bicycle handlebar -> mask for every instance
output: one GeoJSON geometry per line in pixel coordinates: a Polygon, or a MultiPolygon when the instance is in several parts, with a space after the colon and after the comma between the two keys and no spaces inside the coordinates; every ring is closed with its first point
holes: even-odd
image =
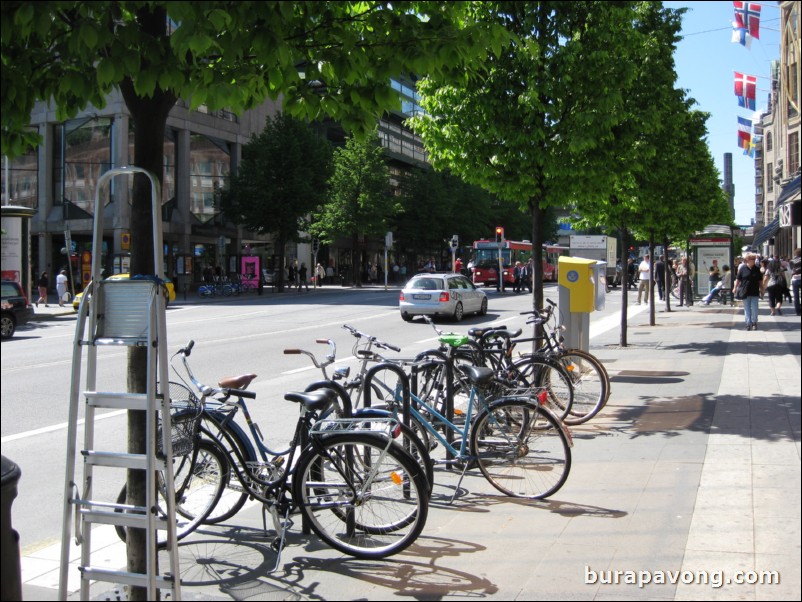
{"type": "Polygon", "coordinates": [[[401,348],[397,346],[384,342],[371,335],[361,332],[349,325],[345,324],[342,327],[350,332],[356,339],[364,338],[368,339],[369,344],[372,344],[383,349],[388,349],[396,352],[400,352],[401,348]]]}
{"type": "MultiPolygon", "coordinates": [[[[254,399],[256,398],[256,393],[251,391],[224,387],[220,388],[204,384],[197,380],[192,372],[187,360],[195,344],[194,340],[190,340],[186,347],[179,349],[172,357],[180,355],[189,379],[203,397],[207,397],[219,395],[223,396],[219,401],[226,402],[230,396],[254,399]]],[[[173,370],[177,373],[173,365],[173,370]]]]}

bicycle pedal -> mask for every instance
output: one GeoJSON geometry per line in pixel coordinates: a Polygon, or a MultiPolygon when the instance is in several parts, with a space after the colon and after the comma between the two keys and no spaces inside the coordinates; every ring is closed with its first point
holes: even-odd
{"type": "Polygon", "coordinates": [[[274,552],[279,553],[281,549],[282,545],[282,539],[279,535],[278,537],[274,538],[272,542],[270,543],[270,547],[274,552]]]}

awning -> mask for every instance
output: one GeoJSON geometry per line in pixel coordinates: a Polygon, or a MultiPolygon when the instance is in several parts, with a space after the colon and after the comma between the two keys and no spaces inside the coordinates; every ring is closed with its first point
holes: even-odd
{"type": "Polygon", "coordinates": [[[789,183],[782,187],[782,191],[776,202],[777,207],[787,201],[795,200],[799,200],[800,196],[800,176],[798,175],[789,182],[789,183]]]}
{"type": "Polygon", "coordinates": [[[756,247],[762,244],[775,235],[779,230],[780,226],[779,221],[779,217],[776,217],[759,231],[755,234],[752,245],[756,247]]]}

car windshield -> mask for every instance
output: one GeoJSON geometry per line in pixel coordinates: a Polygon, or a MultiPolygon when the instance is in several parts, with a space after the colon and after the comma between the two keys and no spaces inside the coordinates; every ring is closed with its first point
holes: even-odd
{"type": "Polygon", "coordinates": [[[413,288],[425,290],[438,290],[442,289],[442,280],[434,278],[419,278],[413,280],[410,284],[410,288],[413,288]]]}

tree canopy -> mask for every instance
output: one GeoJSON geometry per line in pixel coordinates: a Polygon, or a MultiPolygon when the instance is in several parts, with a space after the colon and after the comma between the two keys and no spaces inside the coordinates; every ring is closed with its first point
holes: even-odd
{"type": "MultiPolygon", "coordinates": [[[[284,265],[284,251],[287,242],[299,240],[299,233],[308,229],[308,214],[326,201],[328,180],[331,170],[331,149],[326,140],[312,131],[305,122],[290,117],[282,113],[268,119],[265,128],[243,148],[243,158],[236,175],[232,179],[228,190],[223,191],[222,208],[229,218],[253,232],[275,234],[276,252],[280,259],[280,266],[284,265]]],[[[279,290],[283,290],[283,270],[279,270],[279,290]]]]}

